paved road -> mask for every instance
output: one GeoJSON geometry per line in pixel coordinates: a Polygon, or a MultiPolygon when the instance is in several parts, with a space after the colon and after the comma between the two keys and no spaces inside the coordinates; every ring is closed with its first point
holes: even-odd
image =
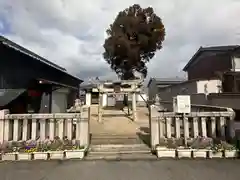
{"type": "Polygon", "coordinates": [[[4,162],[0,163],[0,179],[3,180],[160,180],[225,180],[236,180],[240,179],[240,160],[162,160],[160,161],[53,161],[45,162],[41,161],[29,162],[4,162]]]}

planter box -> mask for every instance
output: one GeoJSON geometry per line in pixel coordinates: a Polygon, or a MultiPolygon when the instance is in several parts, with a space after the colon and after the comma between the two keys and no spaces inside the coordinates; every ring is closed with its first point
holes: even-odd
{"type": "Polygon", "coordinates": [[[159,147],[156,148],[157,157],[160,158],[175,158],[176,156],[176,150],[175,149],[171,149],[159,147]]]}
{"type": "Polygon", "coordinates": [[[81,149],[77,150],[67,150],[65,151],[66,155],[66,159],[83,159],[84,158],[86,149],[81,149]]]}
{"type": "Polygon", "coordinates": [[[191,158],[192,156],[192,149],[177,149],[177,152],[178,158],[191,158]]]}
{"type": "Polygon", "coordinates": [[[193,158],[206,158],[207,156],[207,154],[208,150],[204,149],[194,149],[193,152],[193,158]]]}
{"type": "Polygon", "coordinates": [[[32,154],[30,153],[19,153],[18,156],[18,160],[32,160],[32,154]]]}
{"type": "Polygon", "coordinates": [[[223,152],[218,152],[208,151],[209,155],[209,158],[222,158],[223,156],[223,152]]]}
{"type": "Polygon", "coordinates": [[[33,153],[34,159],[35,160],[48,160],[48,152],[35,152],[33,153]]]}
{"type": "Polygon", "coordinates": [[[16,152],[14,153],[8,153],[2,154],[2,160],[5,161],[13,161],[17,160],[18,153],[16,152]]]}
{"type": "Polygon", "coordinates": [[[235,158],[239,155],[238,154],[237,150],[225,150],[224,153],[224,157],[227,158],[235,158]]]}
{"type": "Polygon", "coordinates": [[[50,153],[50,159],[63,159],[64,157],[64,151],[52,151],[48,152],[50,153]]]}

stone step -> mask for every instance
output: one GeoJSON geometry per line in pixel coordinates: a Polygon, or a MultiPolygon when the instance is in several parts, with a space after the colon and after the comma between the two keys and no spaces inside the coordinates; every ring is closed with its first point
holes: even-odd
{"type": "Polygon", "coordinates": [[[151,152],[150,148],[147,145],[143,144],[129,144],[131,145],[118,144],[112,145],[114,144],[109,145],[110,144],[106,145],[91,145],[89,149],[90,149],[91,152],[114,152],[112,153],[117,152],[115,153],[120,152],[124,152],[128,153],[129,152],[134,152],[132,151],[137,152],[139,151],[144,152],[149,152],[147,153],[151,152]]]}
{"type": "Polygon", "coordinates": [[[144,142],[140,139],[91,139],[91,144],[95,145],[108,144],[127,144],[125,145],[138,144],[142,143],[144,142]]]}
{"type": "Polygon", "coordinates": [[[104,144],[140,144],[144,142],[135,134],[125,135],[121,135],[103,134],[99,134],[97,135],[95,134],[91,136],[91,144],[99,145],[104,144]]]}
{"type": "Polygon", "coordinates": [[[116,138],[121,139],[127,139],[125,138],[130,139],[138,138],[139,137],[135,134],[91,134],[91,138],[96,139],[100,139],[105,138],[105,139],[107,138],[112,139],[116,138]]]}
{"type": "Polygon", "coordinates": [[[119,154],[113,153],[112,154],[110,153],[99,154],[89,153],[85,158],[85,160],[157,160],[157,157],[154,155],[150,153],[145,153],[133,152],[131,153],[117,153],[119,154]]]}

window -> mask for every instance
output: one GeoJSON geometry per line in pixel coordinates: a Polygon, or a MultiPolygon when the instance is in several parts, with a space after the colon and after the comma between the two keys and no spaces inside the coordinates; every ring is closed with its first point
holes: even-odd
{"type": "Polygon", "coordinates": [[[240,71],[240,56],[236,57],[233,58],[234,70],[236,71],[240,71]]]}

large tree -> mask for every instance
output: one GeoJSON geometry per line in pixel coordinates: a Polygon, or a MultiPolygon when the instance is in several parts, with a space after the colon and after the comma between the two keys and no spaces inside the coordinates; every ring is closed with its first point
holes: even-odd
{"type": "Polygon", "coordinates": [[[104,43],[104,47],[105,51],[103,54],[104,58],[111,67],[117,74],[120,78],[125,80],[132,79],[136,78],[133,72],[138,72],[142,74],[145,78],[147,75],[147,68],[146,63],[154,57],[156,51],[162,49],[162,43],[165,37],[165,29],[163,24],[161,18],[156,15],[152,7],[145,8],[141,8],[139,4],[135,4],[124,10],[119,12],[116,18],[107,30],[106,32],[108,36],[104,43]]]}

